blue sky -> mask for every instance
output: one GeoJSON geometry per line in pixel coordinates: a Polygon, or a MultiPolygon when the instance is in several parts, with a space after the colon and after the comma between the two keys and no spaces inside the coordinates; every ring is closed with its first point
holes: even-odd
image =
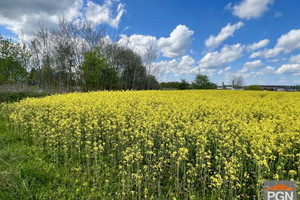
{"type": "Polygon", "coordinates": [[[219,85],[224,82],[229,84],[233,76],[242,76],[246,84],[274,84],[291,85],[300,84],[300,23],[299,0],[236,0],[232,1],[210,0],[122,0],[96,0],[92,1],[74,0],[54,0],[50,3],[40,0],[31,0],[25,2],[21,0],[13,0],[9,2],[0,2],[0,33],[6,37],[16,38],[21,37],[29,40],[39,21],[54,26],[62,14],[70,21],[85,19],[96,25],[103,24],[108,24],[111,32],[121,33],[117,42],[121,45],[126,45],[144,58],[150,46],[154,48],[158,56],[151,64],[152,72],[161,81],[179,81],[183,78],[191,82],[198,72],[209,75],[210,79],[219,85]]]}

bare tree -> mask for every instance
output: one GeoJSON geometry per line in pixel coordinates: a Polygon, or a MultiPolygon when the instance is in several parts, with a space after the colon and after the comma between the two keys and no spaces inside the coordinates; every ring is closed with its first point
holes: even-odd
{"type": "Polygon", "coordinates": [[[74,87],[82,82],[80,74],[80,65],[82,64],[85,52],[90,51],[96,48],[101,49],[104,47],[105,26],[100,26],[94,27],[89,23],[85,21],[81,21],[80,23],[76,23],[68,21],[64,18],[61,18],[58,25],[50,29],[41,23],[40,26],[36,32],[34,38],[31,42],[31,51],[35,62],[33,62],[37,69],[38,73],[39,84],[43,83],[44,87],[52,87],[55,81],[55,85],[64,90],[72,91],[74,87]],[[48,75],[43,76],[47,71],[48,75]]]}
{"type": "Polygon", "coordinates": [[[244,78],[240,75],[234,75],[231,80],[232,80],[233,89],[234,88],[241,88],[244,84],[244,78]]]}
{"type": "Polygon", "coordinates": [[[146,47],[146,52],[143,61],[146,66],[148,79],[147,84],[147,89],[151,88],[150,87],[150,79],[151,81],[150,75],[151,75],[155,76],[158,72],[158,68],[157,65],[155,68],[154,62],[159,56],[159,51],[157,47],[157,46],[152,43],[146,47]]]}
{"type": "Polygon", "coordinates": [[[97,52],[97,55],[103,56],[109,65],[110,72],[116,71],[118,75],[117,79],[111,80],[106,78],[102,88],[111,89],[117,88],[124,89],[142,89],[157,88],[157,82],[154,76],[158,70],[153,64],[159,55],[156,45],[148,45],[144,60],[129,48],[129,39],[126,44],[121,46],[117,42],[113,42],[107,34],[105,26],[93,26],[86,21],[82,21],[78,23],[70,22],[62,18],[57,26],[50,29],[43,26],[37,31],[34,38],[31,43],[31,50],[33,57],[33,62],[38,75],[38,83],[43,87],[47,87],[55,89],[58,87],[62,90],[72,91],[76,88],[85,88],[86,84],[81,67],[86,58],[84,55],[88,52],[97,52]]]}
{"type": "Polygon", "coordinates": [[[51,87],[53,80],[52,74],[50,74],[50,68],[52,64],[51,39],[50,32],[46,25],[40,22],[38,30],[36,31],[35,36],[31,41],[29,48],[30,48],[32,56],[32,61],[33,67],[35,67],[37,71],[38,87],[51,87]]]}

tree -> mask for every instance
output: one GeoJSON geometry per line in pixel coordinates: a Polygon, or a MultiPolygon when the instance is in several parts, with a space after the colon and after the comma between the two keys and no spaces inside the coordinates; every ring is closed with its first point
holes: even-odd
{"type": "Polygon", "coordinates": [[[38,77],[37,70],[34,68],[33,67],[29,73],[28,78],[28,85],[36,85],[38,81],[38,77]]]}
{"type": "Polygon", "coordinates": [[[161,82],[160,85],[161,88],[164,89],[178,89],[180,84],[182,83],[180,82],[161,82]]]}
{"type": "Polygon", "coordinates": [[[2,36],[0,34],[0,84],[15,83],[24,83],[26,79],[27,73],[26,68],[28,64],[29,57],[30,57],[27,51],[26,52],[26,47],[24,44],[23,46],[18,43],[18,44],[13,43],[11,40],[4,40],[2,36]]]}
{"type": "MultiPolygon", "coordinates": [[[[107,47],[105,53],[106,54],[109,61],[109,62],[118,73],[120,80],[120,88],[123,89],[133,89],[138,90],[143,89],[147,89],[148,78],[146,73],[146,69],[144,65],[143,64],[141,57],[130,49],[125,47],[120,46],[108,45],[108,49],[107,47]]],[[[150,80],[154,78],[151,78],[150,76],[150,80]]]]}
{"type": "Polygon", "coordinates": [[[202,74],[198,74],[200,75],[197,75],[193,83],[192,82],[192,87],[195,89],[215,89],[217,88],[216,84],[210,82],[210,81],[207,75],[202,74]]]}
{"type": "Polygon", "coordinates": [[[147,85],[147,89],[151,89],[151,90],[155,89],[159,89],[160,88],[160,84],[159,83],[156,79],[155,76],[151,75],[148,75],[147,79],[148,81],[147,85]]]}
{"type": "Polygon", "coordinates": [[[53,50],[54,46],[52,42],[53,40],[52,36],[49,31],[44,24],[40,24],[40,26],[34,37],[31,42],[29,47],[31,51],[32,57],[31,63],[33,64],[33,67],[37,69],[37,75],[38,79],[37,86],[41,88],[50,88],[59,84],[57,80],[55,79],[54,74],[55,69],[54,65],[53,50]]]}
{"type": "Polygon", "coordinates": [[[59,20],[59,25],[51,28],[41,23],[39,28],[30,42],[29,48],[31,57],[27,59],[26,51],[21,46],[4,40],[0,37],[0,84],[14,82],[26,82],[30,85],[35,85],[40,88],[55,89],[59,89],[67,92],[80,89],[84,90],[105,89],[133,89],[137,90],[144,89],[155,89],[159,88],[159,84],[155,78],[154,74],[156,70],[152,64],[157,57],[157,50],[152,46],[148,46],[146,54],[146,63],[144,63],[141,57],[130,49],[119,45],[111,40],[106,33],[106,27],[102,26],[93,26],[88,22],[83,20],[78,23],[64,19],[59,20]],[[16,52],[15,54],[7,53],[8,51],[16,52]],[[6,48],[8,46],[14,48],[6,48]]]}
{"type": "Polygon", "coordinates": [[[104,26],[93,26],[88,22],[84,20],[80,21],[80,23],[74,23],[74,21],[69,21],[64,18],[59,20],[59,25],[52,28],[47,27],[46,25],[41,23],[39,28],[35,34],[30,46],[31,52],[33,56],[32,65],[37,69],[38,79],[37,86],[46,87],[59,87],[64,90],[69,91],[73,91],[73,88],[83,87],[82,84],[81,70],[79,68],[82,64],[85,52],[92,51],[95,47],[102,49],[104,45],[103,37],[104,37],[106,29],[104,26]]]}
{"type": "Polygon", "coordinates": [[[109,84],[111,80],[114,84],[118,80],[117,73],[115,70],[110,67],[105,58],[101,55],[97,49],[93,50],[95,51],[86,52],[84,55],[84,60],[81,67],[80,68],[82,71],[82,76],[84,80],[85,90],[92,90],[107,89],[111,89],[109,85],[109,84]]]}
{"type": "Polygon", "coordinates": [[[148,79],[147,84],[147,89],[150,89],[150,84],[151,75],[155,77],[154,75],[157,73],[158,68],[153,65],[154,61],[159,57],[159,51],[157,47],[157,46],[152,43],[153,44],[148,45],[146,48],[145,56],[144,56],[143,60],[147,68],[147,75],[148,79]]]}
{"type": "Polygon", "coordinates": [[[178,87],[179,90],[185,90],[189,88],[190,84],[188,82],[187,83],[185,79],[181,79],[181,82],[178,87]]]}
{"type": "Polygon", "coordinates": [[[232,77],[233,88],[241,88],[243,86],[244,82],[244,78],[240,75],[236,75],[232,77]]]}

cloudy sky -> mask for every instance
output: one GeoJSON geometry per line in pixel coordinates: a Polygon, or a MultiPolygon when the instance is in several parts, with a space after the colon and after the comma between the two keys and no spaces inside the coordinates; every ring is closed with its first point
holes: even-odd
{"type": "Polygon", "coordinates": [[[191,82],[197,73],[207,74],[213,82],[220,84],[224,81],[229,84],[232,76],[239,75],[244,77],[246,84],[286,84],[291,85],[300,84],[300,23],[299,0],[209,0],[92,0],[53,0],[49,1],[39,0],[0,0],[0,34],[7,38],[22,38],[28,41],[40,23],[55,27],[60,17],[64,16],[67,20],[74,21],[85,19],[95,25],[107,24],[113,32],[120,33],[119,45],[126,45],[142,56],[145,56],[146,49],[151,46],[159,52],[159,56],[154,65],[159,69],[158,80],[163,81],[178,81],[183,78],[191,82]]]}

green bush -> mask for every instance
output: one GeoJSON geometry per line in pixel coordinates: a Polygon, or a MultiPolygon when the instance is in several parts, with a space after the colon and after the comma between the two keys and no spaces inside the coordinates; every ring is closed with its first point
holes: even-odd
{"type": "Polygon", "coordinates": [[[29,93],[21,92],[17,93],[11,92],[0,92],[0,103],[3,102],[15,102],[23,99],[29,97],[43,97],[48,95],[50,94],[44,93],[29,93]]]}
{"type": "Polygon", "coordinates": [[[264,90],[261,86],[257,85],[251,85],[247,86],[243,89],[248,90],[261,90],[259,91],[264,90]]]}

